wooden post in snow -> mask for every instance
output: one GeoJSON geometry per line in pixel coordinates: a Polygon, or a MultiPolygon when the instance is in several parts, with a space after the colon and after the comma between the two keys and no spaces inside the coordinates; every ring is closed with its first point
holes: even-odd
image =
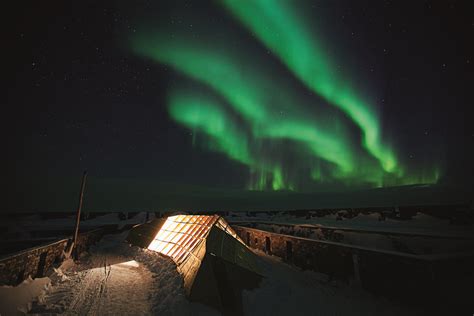
{"type": "Polygon", "coordinates": [[[78,207],[76,216],[76,220],[74,233],[73,240],[71,246],[71,248],[69,254],[70,255],[72,251],[76,246],[79,228],[81,212],[83,202],[83,198],[85,186],[87,175],[87,169],[83,174],[82,178],[80,191],[79,198],[78,207]]]}

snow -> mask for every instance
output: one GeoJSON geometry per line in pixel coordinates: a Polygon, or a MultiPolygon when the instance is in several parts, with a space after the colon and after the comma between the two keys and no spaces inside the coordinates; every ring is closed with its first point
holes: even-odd
{"type": "Polygon", "coordinates": [[[185,296],[182,277],[178,272],[175,264],[171,259],[149,250],[129,246],[125,241],[128,231],[114,235],[107,235],[95,246],[91,247],[89,252],[82,255],[79,261],[75,263],[67,262],[56,270],[52,277],[52,285],[43,300],[35,302],[32,311],[36,314],[68,314],[72,313],[83,315],[147,315],[151,314],[168,315],[211,315],[217,312],[203,305],[189,302],[185,296]]]}
{"type": "Polygon", "coordinates": [[[474,238],[474,225],[468,225],[461,226],[450,224],[448,220],[441,219],[419,212],[409,220],[401,220],[386,218],[386,220],[380,221],[378,212],[374,212],[366,214],[360,213],[356,216],[352,218],[337,217],[337,214],[332,213],[319,217],[315,213],[309,218],[295,216],[287,212],[279,212],[271,214],[263,213],[257,213],[258,216],[247,216],[246,213],[230,212],[228,219],[230,222],[236,224],[240,222],[268,222],[286,224],[294,224],[320,226],[331,228],[339,228],[387,232],[411,234],[428,235],[451,237],[474,238]]]}
{"type": "MultiPolygon", "coordinates": [[[[75,226],[75,216],[71,215],[71,216],[62,218],[42,219],[37,216],[28,216],[21,218],[15,220],[14,224],[8,226],[17,236],[17,238],[27,239],[31,237],[30,234],[33,230],[34,232],[43,231],[70,231],[72,233],[75,226]]],[[[144,223],[146,220],[147,212],[141,212],[130,218],[122,221],[119,217],[119,213],[115,212],[112,212],[107,214],[86,220],[81,220],[80,225],[80,231],[92,229],[107,225],[118,225],[119,229],[129,224],[135,224],[144,223]]],[[[155,218],[155,214],[152,212],[148,212],[148,220],[151,220],[155,218]]]]}
{"type": "MultiPolygon", "coordinates": [[[[354,245],[376,249],[394,251],[398,250],[394,247],[394,240],[398,240],[401,238],[395,237],[387,236],[380,234],[366,234],[354,232],[335,230],[334,233],[344,237],[343,238],[342,242],[346,244],[354,245]]],[[[411,238],[408,239],[411,241],[411,238]]]]}
{"type": "Polygon", "coordinates": [[[268,221],[263,222],[256,222],[252,227],[257,229],[275,233],[289,235],[328,242],[332,242],[370,249],[376,249],[382,251],[400,252],[410,254],[418,254],[451,253],[474,250],[474,238],[460,239],[454,241],[448,238],[419,235],[388,234],[375,232],[372,231],[368,234],[366,230],[356,230],[339,229],[336,227],[332,227],[332,233],[328,235],[323,234],[322,228],[329,226],[305,224],[299,225],[268,221]]]}
{"type": "MultiPolygon", "coordinates": [[[[14,315],[20,306],[21,311],[39,315],[64,314],[97,315],[220,315],[218,311],[201,304],[190,302],[185,296],[182,277],[177,271],[175,263],[169,258],[150,250],[129,246],[125,240],[128,231],[118,234],[104,236],[100,242],[81,255],[78,261],[67,260],[47,278],[29,280],[17,287],[0,287],[0,297],[3,301],[1,315],[14,315]]],[[[284,263],[276,257],[257,252],[260,266],[264,278],[259,288],[243,292],[243,310],[246,315],[282,315],[295,314],[342,315],[346,314],[357,315],[408,315],[412,312],[387,300],[367,293],[355,284],[348,284],[328,279],[327,275],[308,271],[304,271],[284,263]]]]}
{"type": "Polygon", "coordinates": [[[261,259],[260,265],[265,277],[260,287],[251,291],[243,291],[243,306],[245,315],[286,315],[299,314],[322,315],[415,315],[421,312],[397,305],[385,299],[368,293],[355,284],[348,284],[337,281],[329,281],[327,275],[310,271],[304,271],[284,263],[277,257],[267,255],[262,252],[258,252],[261,259]]]}
{"type": "Polygon", "coordinates": [[[17,286],[0,286],[0,315],[21,315],[27,313],[31,306],[32,299],[42,299],[42,298],[49,286],[51,281],[48,277],[32,279],[30,277],[17,286]]]}

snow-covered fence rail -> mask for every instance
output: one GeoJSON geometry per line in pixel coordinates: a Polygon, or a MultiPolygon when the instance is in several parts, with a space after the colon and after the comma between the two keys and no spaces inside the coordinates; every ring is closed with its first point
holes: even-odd
{"type": "Polygon", "coordinates": [[[398,231],[393,229],[383,230],[383,228],[372,228],[334,227],[318,224],[293,224],[274,222],[241,222],[231,222],[232,225],[247,227],[274,233],[318,240],[334,242],[372,248],[399,252],[411,254],[423,254],[446,253],[462,252],[472,250],[474,251],[474,234],[449,234],[432,231],[419,232],[415,231],[405,230],[398,231]]]}
{"type": "Polygon", "coordinates": [[[229,224],[233,225],[249,227],[279,233],[293,235],[301,237],[306,237],[310,235],[319,235],[325,238],[332,238],[334,231],[339,231],[369,234],[375,234],[397,236],[418,237],[435,239],[470,240],[474,240],[474,234],[470,233],[468,235],[464,232],[433,232],[433,228],[429,231],[406,230],[397,230],[397,228],[385,227],[373,227],[373,226],[366,228],[345,226],[332,226],[324,224],[285,223],[276,221],[267,221],[263,220],[255,221],[243,220],[237,221],[233,220],[229,220],[229,224]]]}
{"type": "Polygon", "coordinates": [[[58,241],[44,245],[24,250],[20,252],[4,257],[0,260],[0,284],[5,285],[17,285],[30,276],[34,278],[44,276],[44,272],[54,263],[59,263],[61,260],[62,254],[68,242],[68,239],[63,239],[58,241]]]}
{"type": "MultiPolygon", "coordinates": [[[[59,264],[63,259],[63,253],[71,238],[66,238],[45,244],[0,257],[0,285],[17,285],[30,276],[34,278],[44,276],[47,271],[55,264],[59,264]]],[[[98,241],[105,233],[111,230],[111,227],[105,227],[78,234],[77,252],[79,253],[85,250],[91,245],[98,241]]]]}
{"type": "Polygon", "coordinates": [[[335,278],[358,283],[365,289],[373,293],[417,304],[438,298],[443,301],[451,299],[458,304],[462,304],[462,295],[471,291],[457,288],[453,289],[451,285],[456,280],[474,280],[472,269],[474,265],[474,251],[469,251],[458,253],[419,255],[371,248],[329,241],[319,240],[276,233],[253,228],[233,225],[233,228],[249,247],[256,249],[281,258],[285,261],[300,268],[327,274],[329,279],[335,278]],[[450,288],[446,293],[445,288],[450,288]]]}

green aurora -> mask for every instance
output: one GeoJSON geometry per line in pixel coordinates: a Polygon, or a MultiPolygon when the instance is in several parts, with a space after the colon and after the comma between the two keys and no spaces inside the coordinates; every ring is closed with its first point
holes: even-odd
{"type": "Polygon", "coordinates": [[[248,167],[249,171],[248,190],[307,190],[308,184],[327,185],[338,183],[347,186],[366,186],[375,187],[421,183],[436,183],[439,177],[439,168],[419,174],[402,167],[389,147],[381,142],[381,128],[376,114],[369,105],[361,101],[342,78],[337,78],[333,69],[333,63],[326,58],[315,40],[282,5],[272,2],[271,6],[262,0],[239,6],[234,1],[225,1],[226,5],[282,60],[301,82],[317,94],[310,99],[301,97],[292,85],[269,66],[244,49],[237,49],[228,43],[232,41],[232,32],[224,39],[214,36],[210,31],[202,30],[198,37],[189,35],[185,30],[176,26],[154,29],[148,26],[131,37],[131,48],[135,54],[171,67],[179,74],[180,84],[170,88],[167,101],[169,113],[172,119],[198,136],[198,144],[211,151],[217,152],[248,167]],[[363,143],[351,133],[354,128],[360,128],[363,143]],[[276,32],[268,32],[262,21],[267,21],[276,32]],[[294,31],[300,36],[293,37],[294,31]],[[273,34],[278,34],[278,42],[273,34]]]}
{"type": "Polygon", "coordinates": [[[290,1],[257,0],[253,1],[226,0],[222,1],[233,14],[258,36],[261,41],[278,56],[297,77],[312,90],[348,114],[364,133],[363,144],[367,150],[379,160],[385,171],[390,172],[400,172],[397,165],[397,160],[392,150],[387,145],[382,143],[380,123],[374,109],[365,102],[352,89],[346,78],[338,75],[335,64],[325,52],[323,43],[318,41],[314,33],[310,33],[304,22],[304,17],[295,10],[290,1]]]}

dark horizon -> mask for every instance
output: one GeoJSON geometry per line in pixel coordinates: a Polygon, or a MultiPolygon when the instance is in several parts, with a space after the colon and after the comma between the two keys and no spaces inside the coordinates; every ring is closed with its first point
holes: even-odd
{"type": "MultiPolygon", "coordinates": [[[[173,183],[163,184],[156,184],[153,179],[104,179],[89,175],[86,183],[83,208],[83,212],[136,212],[140,211],[163,212],[175,211],[188,212],[263,211],[280,211],[346,209],[393,209],[397,207],[420,207],[421,211],[428,207],[435,208],[444,207],[449,212],[455,212],[459,208],[472,211],[473,203],[473,193],[472,189],[438,185],[415,185],[384,188],[376,188],[313,192],[269,191],[248,191],[203,187],[173,183]]],[[[3,205],[3,212],[7,214],[19,213],[66,212],[72,213],[76,212],[81,177],[62,179],[61,187],[44,183],[32,183],[28,191],[24,191],[24,196],[29,199],[18,198],[15,203],[3,205]]]]}

